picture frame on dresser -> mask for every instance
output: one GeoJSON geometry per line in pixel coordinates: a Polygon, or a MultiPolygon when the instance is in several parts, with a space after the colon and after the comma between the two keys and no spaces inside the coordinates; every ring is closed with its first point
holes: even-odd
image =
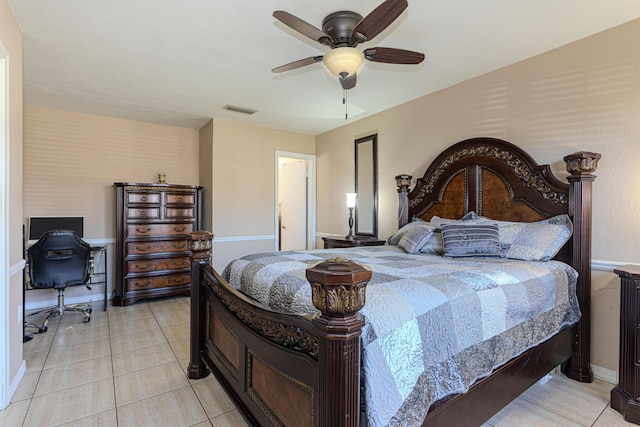
{"type": "Polygon", "coordinates": [[[116,249],[113,306],[126,306],[141,300],[177,295],[189,295],[191,286],[191,266],[188,239],[189,234],[199,229],[202,218],[202,187],[194,185],[159,184],[143,183],[115,182],[114,186],[116,194],[116,249]]]}

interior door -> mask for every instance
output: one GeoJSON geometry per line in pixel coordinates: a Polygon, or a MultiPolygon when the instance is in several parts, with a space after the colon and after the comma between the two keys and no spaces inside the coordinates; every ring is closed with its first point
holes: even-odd
{"type": "Polygon", "coordinates": [[[307,248],[307,207],[308,203],[307,186],[307,160],[295,159],[281,158],[279,169],[279,218],[280,250],[302,250],[307,248]]]}

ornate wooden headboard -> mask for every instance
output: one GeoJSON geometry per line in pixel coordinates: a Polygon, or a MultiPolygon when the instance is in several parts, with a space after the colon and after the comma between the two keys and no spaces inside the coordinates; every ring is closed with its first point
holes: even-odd
{"type": "Polygon", "coordinates": [[[493,138],[473,138],[458,143],[441,153],[431,164],[422,178],[417,179],[415,187],[409,192],[412,176],[400,175],[396,177],[399,196],[399,226],[405,225],[412,219],[419,218],[429,221],[433,215],[448,218],[458,219],[470,211],[496,220],[532,222],[562,214],[568,214],[573,222],[574,230],[572,237],[557,255],[556,259],[566,262],[578,271],[578,296],[583,314],[579,344],[581,354],[574,355],[571,377],[578,379],[591,376],[589,364],[589,345],[591,276],[590,271],[591,249],[591,187],[600,154],[588,152],[580,152],[564,157],[569,174],[568,183],[562,182],[552,174],[549,165],[539,165],[524,151],[511,143],[493,138]]]}

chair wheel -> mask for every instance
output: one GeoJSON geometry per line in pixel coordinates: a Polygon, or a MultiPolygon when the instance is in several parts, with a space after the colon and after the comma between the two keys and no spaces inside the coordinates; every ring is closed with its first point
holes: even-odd
{"type": "Polygon", "coordinates": [[[88,313],[92,313],[92,308],[89,308],[86,310],[88,313]]]}
{"type": "Polygon", "coordinates": [[[41,327],[38,329],[40,333],[44,333],[47,332],[48,328],[47,326],[43,326],[45,327],[41,327]]]}
{"type": "Polygon", "coordinates": [[[90,317],[84,317],[83,320],[84,323],[89,323],[91,319],[90,317]]]}

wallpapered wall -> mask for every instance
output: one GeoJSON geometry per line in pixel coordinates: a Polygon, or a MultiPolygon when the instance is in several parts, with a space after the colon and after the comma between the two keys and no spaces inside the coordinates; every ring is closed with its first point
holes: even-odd
{"type": "Polygon", "coordinates": [[[636,166],[640,153],[640,62],[640,19],[443,90],[318,136],[317,141],[318,175],[318,232],[339,234],[345,232],[346,208],[342,208],[344,193],[353,189],[353,139],[372,133],[378,133],[379,238],[386,238],[397,229],[397,196],[394,176],[405,173],[418,177],[442,150],[456,142],[476,136],[486,136],[504,139],[523,147],[541,164],[550,163],[555,172],[562,177],[568,176],[562,159],[565,155],[582,150],[602,153],[593,195],[593,259],[604,261],[604,270],[594,273],[593,300],[592,363],[612,371],[617,370],[618,359],[619,283],[610,268],[618,263],[640,263],[640,193],[634,190],[640,185],[640,169],[636,166]]]}

